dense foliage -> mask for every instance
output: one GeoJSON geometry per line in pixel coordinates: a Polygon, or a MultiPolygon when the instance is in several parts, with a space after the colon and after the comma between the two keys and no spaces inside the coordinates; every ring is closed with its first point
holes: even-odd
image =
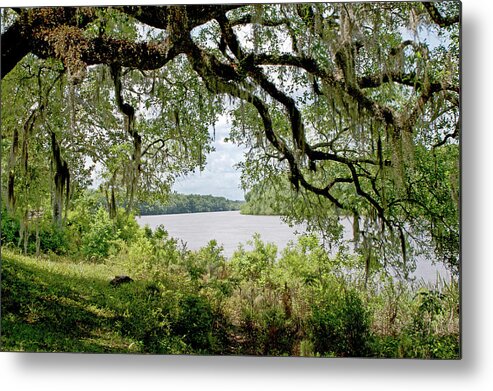
{"type": "Polygon", "coordinates": [[[370,280],[365,282],[364,273],[357,258],[339,256],[327,257],[314,236],[305,236],[279,254],[273,244],[264,243],[257,237],[252,240],[252,251],[239,248],[228,263],[215,241],[195,252],[181,248],[160,228],[153,234],[143,229],[131,229],[130,239],[118,242],[119,250],[102,259],[93,257],[91,262],[75,262],[70,258],[55,255],[38,258],[25,257],[4,248],[2,271],[2,350],[50,352],[99,352],[185,354],[236,354],[286,356],[439,358],[454,359],[460,357],[458,284],[454,281],[428,286],[407,287],[394,281],[380,270],[373,270],[370,280]],[[130,275],[134,281],[117,286],[108,283],[117,275],[130,275]],[[355,272],[351,275],[346,272],[349,267],[355,272]]]}

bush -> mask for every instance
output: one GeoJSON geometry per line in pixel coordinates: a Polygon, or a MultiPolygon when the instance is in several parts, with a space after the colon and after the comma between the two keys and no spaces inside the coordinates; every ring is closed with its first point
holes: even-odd
{"type": "Polygon", "coordinates": [[[247,281],[249,280],[261,283],[266,283],[275,263],[277,252],[277,247],[271,243],[265,243],[260,239],[260,235],[255,234],[249,244],[253,246],[253,250],[247,252],[242,246],[234,253],[230,263],[233,271],[236,278],[247,281]]]}
{"type": "Polygon", "coordinates": [[[279,356],[292,354],[296,340],[295,339],[295,329],[292,323],[286,316],[284,310],[277,305],[273,305],[260,313],[259,315],[261,335],[260,333],[261,341],[263,346],[262,353],[264,355],[279,356]]]}
{"type": "Polygon", "coordinates": [[[237,354],[281,356],[296,354],[296,346],[299,341],[300,324],[299,319],[294,318],[283,302],[282,294],[279,290],[255,288],[253,282],[241,283],[241,286],[230,299],[228,305],[230,316],[235,326],[233,331],[235,341],[233,345],[237,354]]]}
{"type": "Polygon", "coordinates": [[[211,240],[206,246],[195,252],[187,252],[186,254],[182,254],[181,259],[181,263],[192,281],[208,281],[206,282],[216,281],[224,274],[226,266],[226,258],[222,255],[223,247],[218,245],[216,240],[211,240]]]}
{"type": "Polygon", "coordinates": [[[333,268],[335,261],[329,259],[327,252],[320,244],[318,238],[314,235],[303,235],[298,238],[297,243],[291,243],[284,250],[278,264],[285,274],[285,279],[289,281],[297,280],[306,285],[312,285],[316,282],[322,284],[328,279],[328,277],[333,275],[333,268]]]}
{"type": "Polygon", "coordinates": [[[453,313],[456,309],[453,305],[450,309],[450,304],[447,295],[435,290],[420,289],[414,299],[414,311],[411,324],[404,331],[404,335],[413,342],[405,348],[407,356],[423,358],[439,358],[444,359],[457,358],[459,355],[459,336],[448,333],[448,330],[444,330],[445,326],[452,315],[459,316],[453,313]]]}
{"type": "Polygon", "coordinates": [[[213,324],[214,318],[211,306],[207,300],[201,296],[193,294],[186,294],[179,302],[179,312],[177,318],[172,320],[172,330],[174,335],[181,336],[184,342],[193,349],[194,353],[211,353],[214,345],[213,328],[213,324]]]}
{"type": "MultiPolygon", "coordinates": [[[[32,254],[36,253],[36,224],[38,227],[40,251],[46,253],[51,252],[60,255],[68,254],[70,245],[69,236],[65,230],[52,223],[50,213],[45,213],[41,216],[37,217],[38,221],[29,221],[28,234],[27,253],[32,254]]],[[[4,208],[1,218],[1,235],[2,245],[9,244],[14,247],[19,247],[20,231],[21,224],[18,218],[9,214],[4,208]]]]}
{"type": "Polygon", "coordinates": [[[116,236],[127,243],[131,243],[141,235],[141,229],[135,218],[134,214],[127,214],[123,208],[118,209],[116,218],[114,222],[115,226],[116,236]]]}
{"type": "Polygon", "coordinates": [[[20,225],[18,220],[14,218],[9,214],[5,208],[3,208],[1,214],[1,224],[0,228],[1,236],[1,241],[2,245],[9,244],[17,245],[19,240],[19,233],[20,225]]]}
{"type": "Polygon", "coordinates": [[[100,260],[108,256],[110,249],[112,240],[114,237],[114,230],[113,225],[106,211],[102,208],[100,208],[95,215],[93,221],[89,224],[87,232],[83,232],[82,243],[82,247],[81,251],[84,256],[92,260],[100,260]]]}
{"type": "Polygon", "coordinates": [[[370,340],[370,319],[369,314],[357,292],[353,290],[342,291],[335,289],[326,292],[321,301],[313,306],[311,318],[308,321],[308,332],[313,345],[314,352],[326,356],[359,357],[364,357],[368,355],[368,344],[370,340]]]}
{"type": "Polygon", "coordinates": [[[178,264],[183,254],[179,251],[178,246],[176,239],[169,237],[168,232],[164,228],[164,226],[160,225],[156,229],[150,240],[152,241],[154,257],[157,264],[164,268],[170,265],[178,264]]]}
{"type": "Polygon", "coordinates": [[[123,286],[119,288],[120,300],[124,304],[120,310],[120,315],[116,325],[123,335],[130,337],[138,342],[140,350],[146,353],[161,354],[184,354],[191,353],[191,351],[182,340],[181,336],[177,335],[172,332],[171,325],[179,310],[178,299],[177,294],[167,291],[162,291],[163,286],[160,282],[156,284],[142,286],[123,286]]]}
{"type": "MultiPolygon", "coordinates": [[[[57,226],[52,224],[51,222],[46,221],[41,224],[39,233],[40,241],[40,251],[46,253],[50,251],[56,254],[60,255],[64,255],[69,252],[70,242],[66,230],[57,226]]],[[[35,252],[35,239],[30,241],[30,252],[33,253],[35,252]]]]}
{"type": "Polygon", "coordinates": [[[156,262],[154,254],[154,248],[152,242],[144,236],[142,236],[134,240],[134,242],[129,245],[123,246],[129,251],[125,255],[121,252],[117,254],[117,257],[121,258],[126,262],[126,266],[130,273],[140,278],[145,278],[151,276],[156,273],[156,262]]]}

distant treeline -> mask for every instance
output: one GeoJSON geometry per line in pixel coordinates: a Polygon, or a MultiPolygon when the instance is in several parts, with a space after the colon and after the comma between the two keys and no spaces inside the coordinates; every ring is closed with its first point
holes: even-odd
{"type": "Polygon", "coordinates": [[[243,201],[236,201],[227,199],[223,197],[217,197],[210,195],[203,195],[193,194],[189,195],[174,193],[170,195],[169,200],[166,205],[160,204],[154,204],[142,203],[137,205],[141,215],[173,214],[188,213],[226,211],[239,210],[244,203],[243,201]]]}

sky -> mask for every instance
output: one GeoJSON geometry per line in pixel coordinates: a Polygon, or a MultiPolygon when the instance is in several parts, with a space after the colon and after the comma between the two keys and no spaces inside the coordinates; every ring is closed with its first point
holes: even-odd
{"type": "MultiPolygon", "coordinates": [[[[224,139],[229,137],[230,125],[227,114],[223,114],[219,118],[215,126],[215,140],[212,145],[216,150],[207,156],[207,163],[205,168],[202,172],[198,171],[185,177],[178,179],[175,183],[172,189],[178,193],[187,194],[196,194],[220,196],[233,200],[244,200],[244,193],[240,186],[240,178],[241,172],[233,166],[243,160],[245,149],[239,147],[231,142],[225,142],[224,139]]],[[[213,134],[212,126],[209,131],[213,134]]]]}

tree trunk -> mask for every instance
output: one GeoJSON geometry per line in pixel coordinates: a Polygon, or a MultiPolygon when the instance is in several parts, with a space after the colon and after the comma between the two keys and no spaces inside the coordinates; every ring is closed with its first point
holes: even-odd
{"type": "MultiPolygon", "coordinates": [[[[39,227],[39,217],[37,217],[36,222],[36,257],[39,257],[40,255],[40,244],[39,227]]],[[[37,211],[38,213],[39,215],[39,211],[37,211]]]]}
{"type": "Polygon", "coordinates": [[[14,127],[13,131],[12,142],[9,159],[8,166],[8,196],[7,207],[11,212],[15,207],[15,167],[17,158],[19,141],[19,134],[17,128],[14,127]]]}
{"type": "Polygon", "coordinates": [[[140,174],[140,168],[142,152],[142,139],[138,132],[131,129],[130,133],[132,134],[133,140],[134,150],[132,158],[131,177],[129,197],[127,206],[126,210],[128,214],[132,208],[134,203],[135,193],[138,187],[138,182],[140,174]]]}
{"type": "Polygon", "coordinates": [[[19,240],[19,247],[22,243],[23,247],[23,254],[27,256],[27,250],[29,235],[29,230],[28,223],[29,225],[28,216],[28,211],[26,210],[23,214],[23,216],[21,222],[19,240]]]}
{"type": "Polygon", "coordinates": [[[115,184],[117,176],[118,170],[115,170],[111,178],[109,183],[104,190],[105,192],[106,199],[108,211],[108,214],[111,220],[115,219],[117,215],[117,205],[115,191],[115,184]]]}
{"type": "Polygon", "coordinates": [[[51,145],[54,163],[55,163],[55,169],[54,182],[55,186],[53,204],[53,221],[58,227],[62,227],[63,209],[63,204],[64,192],[67,199],[69,198],[70,175],[67,163],[61,156],[60,147],[54,132],[51,132],[51,145]]]}
{"type": "Polygon", "coordinates": [[[132,155],[132,159],[130,169],[130,177],[127,184],[127,201],[126,212],[129,213],[133,206],[135,195],[137,190],[140,173],[140,169],[142,153],[142,138],[139,133],[135,130],[135,111],[134,107],[124,101],[122,93],[121,70],[121,64],[113,63],[110,68],[111,74],[114,82],[116,103],[119,109],[124,116],[125,124],[124,122],[125,131],[132,137],[134,150],[132,155]]]}

